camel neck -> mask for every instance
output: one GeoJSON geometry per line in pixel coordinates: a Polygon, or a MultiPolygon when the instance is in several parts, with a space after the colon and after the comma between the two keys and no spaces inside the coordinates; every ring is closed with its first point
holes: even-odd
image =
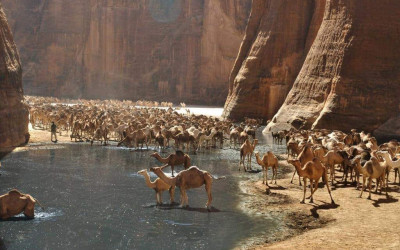
{"type": "Polygon", "coordinates": [[[173,177],[173,178],[166,176],[162,170],[160,168],[159,171],[156,171],[155,174],[162,180],[166,183],[171,186],[175,186],[176,182],[176,178],[178,177],[173,177]]]}
{"type": "Polygon", "coordinates": [[[155,182],[151,182],[149,174],[148,174],[146,171],[143,175],[145,179],[146,183],[146,185],[150,188],[155,188],[156,184],[155,186],[155,182]]]}
{"type": "Polygon", "coordinates": [[[256,156],[257,163],[262,166],[263,166],[263,162],[260,158],[258,154],[254,155],[256,156]]]}
{"type": "Polygon", "coordinates": [[[299,176],[303,177],[304,175],[304,171],[302,167],[301,168],[301,163],[299,164],[294,164],[296,170],[299,176]]]}
{"type": "Polygon", "coordinates": [[[168,158],[162,158],[159,154],[155,154],[156,159],[161,162],[164,163],[168,163],[168,158]]]}

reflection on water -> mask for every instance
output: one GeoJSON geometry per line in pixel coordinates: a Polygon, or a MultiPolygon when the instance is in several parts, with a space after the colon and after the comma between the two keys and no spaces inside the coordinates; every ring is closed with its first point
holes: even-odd
{"type": "MultiPolygon", "coordinates": [[[[13,188],[17,188],[24,192],[32,194],[36,198],[47,208],[44,212],[37,206],[35,220],[0,221],[0,237],[6,237],[7,241],[0,241],[0,248],[15,249],[130,249],[171,249],[175,248],[228,249],[244,238],[256,235],[261,231],[269,230],[273,231],[278,223],[272,219],[267,221],[248,217],[236,208],[241,195],[236,182],[240,179],[237,171],[238,151],[230,149],[218,150],[191,156],[193,163],[217,176],[228,176],[225,180],[213,181],[213,209],[210,214],[204,207],[208,196],[203,188],[188,191],[190,207],[182,209],[175,205],[155,206],[155,192],[146,186],[143,176],[137,175],[137,171],[160,164],[153,158],[149,157],[151,151],[139,151],[119,150],[98,146],[91,147],[84,144],[66,144],[63,148],[28,151],[10,154],[1,161],[5,165],[1,170],[0,193],[4,193],[13,188]]],[[[163,196],[164,201],[170,200],[166,191],[163,196]]],[[[265,146],[259,149],[261,153],[267,150],[265,146]]],[[[179,189],[175,198],[179,201],[179,189]]],[[[156,177],[151,173],[152,181],[156,177]]]]}

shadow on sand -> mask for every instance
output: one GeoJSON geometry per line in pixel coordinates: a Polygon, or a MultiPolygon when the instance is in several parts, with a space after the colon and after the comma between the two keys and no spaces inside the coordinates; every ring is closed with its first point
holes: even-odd
{"type": "Polygon", "coordinates": [[[328,203],[323,202],[325,203],[321,205],[313,205],[312,204],[313,208],[309,210],[314,218],[319,218],[318,210],[322,210],[335,209],[339,207],[341,205],[328,203]]]}
{"type": "Polygon", "coordinates": [[[376,200],[373,200],[375,201],[371,204],[375,207],[380,207],[380,204],[385,204],[398,202],[398,199],[392,197],[392,196],[389,195],[385,198],[380,198],[376,200]]]}
{"type": "Polygon", "coordinates": [[[0,239],[0,250],[6,250],[7,248],[3,239],[1,237],[0,239]]]}
{"type": "Polygon", "coordinates": [[[188,206],[186,207],[180,207],[180,204],[178,203],[175,203],[171,204],[164,204],[158,205],[154,204],[142,206],[145,208],[157,208],[161,210],[165,210],[180,209],[190,211],[203,213],[216,212],[222,212],[222,211],[214,207],[212,207],[208,210],[207,208],[197,208],[188,206]]]}

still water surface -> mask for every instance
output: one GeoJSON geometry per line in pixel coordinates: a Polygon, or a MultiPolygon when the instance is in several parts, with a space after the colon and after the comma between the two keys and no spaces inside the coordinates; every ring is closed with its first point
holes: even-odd
{"type": "MultiPolygon", "coordinates": [[[[37,146],[36,150],[13,153],[2,159],[3,166],[0,170],[0,193],[5,193],[12,188],[17,188],[23,192],[31,194],[47,207],[44,212],[37,206],[35,220],[24,220],[22,216],[9,221],[0,221],[0,249],[177,249],[230,249],[243,239],[257,235],[262,231],[274,231],[279,222],[272,218],[251,218],[237,208],[237,204],[243,197],[237,183],[241,178],[237,171],[238,151],[231,149],[216,150],[191,156],[193,164],[218,176],[227,176],[225,180],[213,181],[213,212],[209,213],[204,207],[207,197],[204,188],[188,191],[190,208],[184,210],[176,206],[164,205],[160,207],[155,207],[155,193],[145,185],[144,177],[136,174],[139,170],[160,164],[148,155],[153,151],[133,151],[113,146],[90,146],[86,144],[64,144],[52,149],[48,147],[37,146]]],[[[164,204],[170,200],[166,191],[163,196],[164,204]]],[[[267,151],[265,146],[258,149],[262,152],[267,151]]],[[[179,188],[175,199],[179,202],[179,188]]],[[[156,179],[152,173],[151,179],[156,179]]]]}

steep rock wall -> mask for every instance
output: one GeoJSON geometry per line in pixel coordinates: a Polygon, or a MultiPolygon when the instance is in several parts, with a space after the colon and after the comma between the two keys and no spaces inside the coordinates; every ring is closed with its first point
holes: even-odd
{"type": "Polygon", "coordinates": [[[289,125],[299,128],[316,128],[339,129],[347,131],[354,128],[371,132],[375,131],[378,137],[392,136],[400,137],[399,129],[400,89],[400,56],[399,45],[400,25],[398,21],[400,17],[400,2],[393,0],[374,1],[370,0],[361,1],[355,0],[330,0],[326,2],[323,21],[318,33],[292,89],[288,95],[285,102],[265,131],[283,128],[289,125]]]}
{"type": "Polygon", "coordinates": [[[250,17],[243,42],[231,74],[229,93],[225,106],[224,116],[234,119],[239,119],[245,116],[270,119],[275,114],[282,104],[300,70],[309,49],[315,37],[322,19],[323,13],[324,1],[302,0],[254,0],[250,17]]]}
{"type": "Polygon", "coordinates": [[[228,0],[140,0],[124,1],[102,0],[3,0],[25,67],[23,79],[26,94],[47,95],[63,97],[147,99],[177,101],[189,101],[193,103],[222,104],[224,100],[230,71],[243,35],[251,1],[228,0]]]}
{"type": "Polygon", "coordinates": [[[28,114],[27,107],[22,103],[23,97],[23,93],[21,79],[21,66],[17,49],[4,12],[1,3],[0,6],[0,151],[23,144],[29,138],[28,129],[28,114]]]}

